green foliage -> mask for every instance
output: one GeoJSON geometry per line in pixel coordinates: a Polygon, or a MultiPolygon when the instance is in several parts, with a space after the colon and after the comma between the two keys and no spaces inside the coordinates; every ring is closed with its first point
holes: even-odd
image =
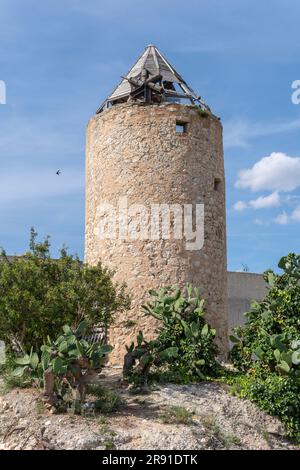
{"type": "Polygon", "coordinates": [[[32,379],[29,377],[25,378],[24,376],[16,376],[14,373],[16,366],[14,359],[10,356],[7,356],[5,364],[0,364],[0,394],[4,394],[15,388],[28,388],[32,386],[32,379]]]}
{"type": "Polygon", "coordinates": [[[18,366],[12,371],[11,376],[18,380],[21,385],[25,386],[29,384],[35,383],[39,388],[42,384],[43,380],[43,369],[38,354],[31,349],[30,354],[26,354],[22,357],[18,357],[14,359],[14,363],[18,366]]]}
{"type": "Polygon", "coordinates": [[[206,118],[211,114],[208,110],[204,109],[203,110],[200,106],[196,105],[193,105],[193,106],[197,111],[200,117],[205,118],[206,118]]]}
{"type": "Polygon", "coordinates": [[[100,385],[92,384],[87,386],[87,393],[97,398],[94,404],[95,410],[101,413],[111,413],[118,410],[122,403],[122,401],[119,395],[113,391],[103,387],[100,385]]]}
{"type": "Polygon", "coordinates": [[[189,425],[193,424],[193,414],[185,408],[181,406],[171,406],[167,408],[166,409],[159,417],[163,423],[168,424],[180,424],[189,425]]]}
{"type": "Polygon", "coordinates": [[[236,435],[232,433],[222,433],[219,438],[223,444],[225,448],[229,448],[233,446],[240,446],[241,444],[241,439],[236,435]]]}
{"type": "Polygon", "coordinates": [[[200,108],[198,108],[198,112],[200,116],[200,117],[205,118],[206,118],[211,114],[206,110],[204,110],[200,108]]]}
{"type": "Polygon", "coordinates": [[[206,375],[216,373],[217,365],[215,358],[217,353],[217,347],[214,342],[215,332],[204,320],[204,303],[197,288],[187,285],[185,293],[176,287],[156,291],[149,291],[153,299],[142,307],[145,314],[150,315],[160,321],[156,339],[146,342],[141,331],[137,337],[137,344],[132,343],[127,349],[124,365],[124,371],[127,378],[137,384],[147,381],[150,370],[154,371],[154,367],[159,368],[158,374],[165,373],[171,378],[179,382],[186,382],[205,379],[206,375]]]}
{"type": "Polygon", "coordinates": [[[250,312],[246,313],[247,319],[245,326],[234,329],[234,335],[229,338],[234,344],[231,354],[233,362],[238,369],[246,374],[237,381],[241,396],[249,397],[269,413],[279,416],[286,425],[291,435],[295,435],[300,439],[300,407],[299,403],[300,381],[300,255],[291,254],[281,259],[278,266],[284,271],[280,276],[271,271],[267,271],[263,276],[270,286],[265,299],[261,302],[253,302],[250,312]]]}
{"type": "Polygon", "coordinates": [[[73,325],[78,324],[81,320],[86,319],[92,324],[99,323],[105,327],[110,324],[116,311],[128,307],[128,298],[125,293],[124,286],[114,285],[111,278],[112,273],[100,265],[94,266],[83,265],[78,258],[68,254],[65,248],[61,250],[59,259],[52,259],[50,253],[50,243],[48,237],[42,244],[36,241],[37,234],[31,229],[30,251],[12,260],[7,257],[4,251],[0,254],[0,337],[11,351],[28,351],[32,347],[36,352],[45,341],[48,335],[52,336],[66,324],[73,325]]]}
{"type": "Polygon", "coordinates": [[[39,387],[43,386],[47,396],[54,402],[60,397],[67,403],[74,402],[82,402],[85,396],[87,379],[89,373],[102,367],[108,353],[112,350],[112,346],[104,345],[97,343],[91,343],[84,338],[88,331],[88,323],[84,320],[78,326],[76,330],[72,330],[68,325],[64,325],[62,333],[57,339],[53,341],[48,337],[47,343],[41,346],[39,355],[31,350],[30,354],[26,354],[22,357],[15,358],[15,362],[18,367],[14,370],[13,375],[19,378],[24,377],[25,381],[29,379],[39,387]],[[50,385],[47,385],[47,377],[50,377],[50,385]]]}
{"type": "Polygon", "coordinates": [[[275,372],[270,374],[264,378],[256,375],[243,375],[238,377],[232,387],[232,393],[242,398],[247,398],[255,402],[261,408],[272,415],[278,416],[285,425],[289,435],[296,438],[300,441],[300,402],[299,398],[300,392],[300,385],[290,376],[280,376],[275,372]]]}
{"type": "Polygon", "coordinates": [[[223,431],[217,421],[216,417],[212,414],[206,414],[201,416],[201,423],[214,437],[220,441],[225,448],[229,448],[232,446],[237,446],[241,445],[241,441],[239,437],[232,433],[227,433],[223,431]]]}
{"type": "Polygon", "coordinates": [[[136,324],[136,322],[132,320],[126,320],[128,321],[124,321],[122,324],[122,327],[128,329],[133,328],[136,324]]]}
{"type": "Polygon", "coordinates": [[[234,344],[231,354],[232,359],[237,369],[246,371],[254,367],[262,373],[276,372],[280,374],[292,374],[295,379],[300,377],[300,287],[299,283],[300,275],[300,255],[291,254],[280,260],[279,267],[284,270],[284,274],[278,275],[271,271],[267,271],[263,276],[270,286],[266,297],[261,303],[253,302],[250,311],[246,314],[247,320],[245,326],[234,329],[234,335],[229,337],[234,344]]]}
{"type": "Polygon", "coordinates": [[[212,414],[205,414],[201,416],[201,424],[208,430],[216,435],[217,435],[221,432],[215,416],[212,414]]]}
{"type": "Polygon", "coordinates": [[[115,450],[116,448],[116,447],[112,439],[110,438],[109,438],[105,440],[103,444],[104,444],[105,450],[115,450]]]}

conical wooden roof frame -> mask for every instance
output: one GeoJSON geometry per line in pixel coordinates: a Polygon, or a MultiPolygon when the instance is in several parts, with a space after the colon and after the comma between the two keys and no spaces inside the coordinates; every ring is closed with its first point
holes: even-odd
{"type": "Polygon", "coordinates": [[[104,109],[120,102],[124,102],[132,98],[135,88],[143,89],[143,84],[151,86],[155,93],[161,96],[162,100],[170,101],[170,98],[175,99],[187,99],[192,104],[197,104],[203,109],[210,109],[185,81],[182,77],[162,54],[156,46],[149,44],[133,66],[122,79],[122,80],[97,111],[98,114],[104,109]],[[141,81],[141,77],[147,72],[147,80],[141,81]],[[175,90],[176,83],[180,90],[179,92],[175,90]],[[155,84],[159,81],[159,85],[155,84]]]}

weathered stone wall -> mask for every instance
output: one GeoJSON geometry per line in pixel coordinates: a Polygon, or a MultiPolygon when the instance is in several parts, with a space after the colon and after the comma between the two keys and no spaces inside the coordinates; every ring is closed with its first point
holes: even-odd
{"type": "Polygon", "coordinates": [[[155,321],[141,313],[140,306],[145,301],[149,289],[173,284],[184,285],[187,281],[199,287],[206,301],[207,319],[218,330],[218,340],[224,352],[227,348],[227,286],[226,251],[225,195],[222,132],[222,127],[217,117],[201,115],[195,107],[176,104],[149,105],[125,104],[116,106],[95,116],[90,120],[87,131],[86,172],[86,222],[85,261],[94,264],[101,260],[106,265],[116,270],[116,281],[125,281],[132,296],[132,308],[118,317],[110,333],[110,343],[115,346],[113,361],[120,362],[124,352],[124,347],[134,339],[139,330],[143,330],[148,338],[154,335],[155,321]],[[128,205],[134,204],[204,204],[205,216],[204,247],[199,251],[186,250],[186,239],[159,240],[99,239],[95,230],[99,224],[97,209],[98,204],[109,203],[118,207],[120,197],[128,197],[128,205]],[[177,121],[187,123],[186,133],[176,134],[177,121]]]}

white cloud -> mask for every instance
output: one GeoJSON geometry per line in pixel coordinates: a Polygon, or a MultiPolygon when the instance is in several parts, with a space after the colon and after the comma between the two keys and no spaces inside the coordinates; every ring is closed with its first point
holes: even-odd
{"type": "Polygon", "coordinates": [[[238,211],[242,211],[248,207],[247,203],[243,201],[240,201],[236,202],[233,206],[234,210],[238,211]]]}
{"type": "Polygon", "coordinates": [[[236,188],[249,188],[253,191],[268,190],[288,192],[294,190],[300,186],[300,158],[296,157],[291,157],[283,153],[277,152],[273,152],[270,156],[266,156],[256,163],[252,168],[239,171],[238,179],[236,183],[236,188]]]}
{"type": "Polygon", "coordinates": [[[233,206],[234,210],[240,212],[248,208],[252,208],[256,210],[260,209],[264,209],[268,208],[277,207],[281,204],[281,200],[278,192],[276,191],[267,196],[261,196],[254,200],[248,201],[250,202],[240,201],[236,202],[233,206]]]}
{"type": "Polygon", "coordinates": [[[296,221],[300,221],[300,205],[298,205],[294,210],[291,217],[292,217],[292,219],[296,221]]]}
{"type": "Polygon", "coordinates": [[[282,213],[277,216],[274,220],[274,222],[280,225],[287,225],[289,222],[289,218],[288,214],[284,211],[282,213]]]}
{"type": "Polygon", "coordinates": [[[264,209],[274,207],[278,207],[280,204],[280,197],[277,191],[276,191],[267,196],[261,196],[254,200],[251,200],[249,203],[250,206],[255,209],[264,209]]]}
{"type": "Polygon", "coordinates": [[[287,122],[280,122],[268,124],[264,123],[252,123],[245,120],[235,119],[224,123],[224,145],[226,148],[239,147],[248,147],[251,141],[251,140],[262,137],[295,131],[300,129],[300,119],[287,122]]]}

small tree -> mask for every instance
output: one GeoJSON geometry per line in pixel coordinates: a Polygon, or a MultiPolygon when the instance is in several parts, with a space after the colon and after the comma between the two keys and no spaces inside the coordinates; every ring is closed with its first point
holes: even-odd
{"type": "Polygon", "coordinates": [[[111,271],[103,267],[100,263],[96,266],[90,266],[82,263],[79,258],[68,254],[66,248],[62,248],[58,259],[51,258],[49,236],[42,242],[36,242],[37,233],[32,228],[30,242],[30,250],[23,256],[11,260],[3,250],[0,262],[0,339],[6,342],[8,349],[18,350],[24,353],[31,349],[38,350],[46,340],[48,336],[53,337],[66,323],[73,327],[86,318],[90,324],[100,324],[106,327],[111,323],[116,312],[128,307],[129,301],[123,286],[113,284],[111,271]]]}

